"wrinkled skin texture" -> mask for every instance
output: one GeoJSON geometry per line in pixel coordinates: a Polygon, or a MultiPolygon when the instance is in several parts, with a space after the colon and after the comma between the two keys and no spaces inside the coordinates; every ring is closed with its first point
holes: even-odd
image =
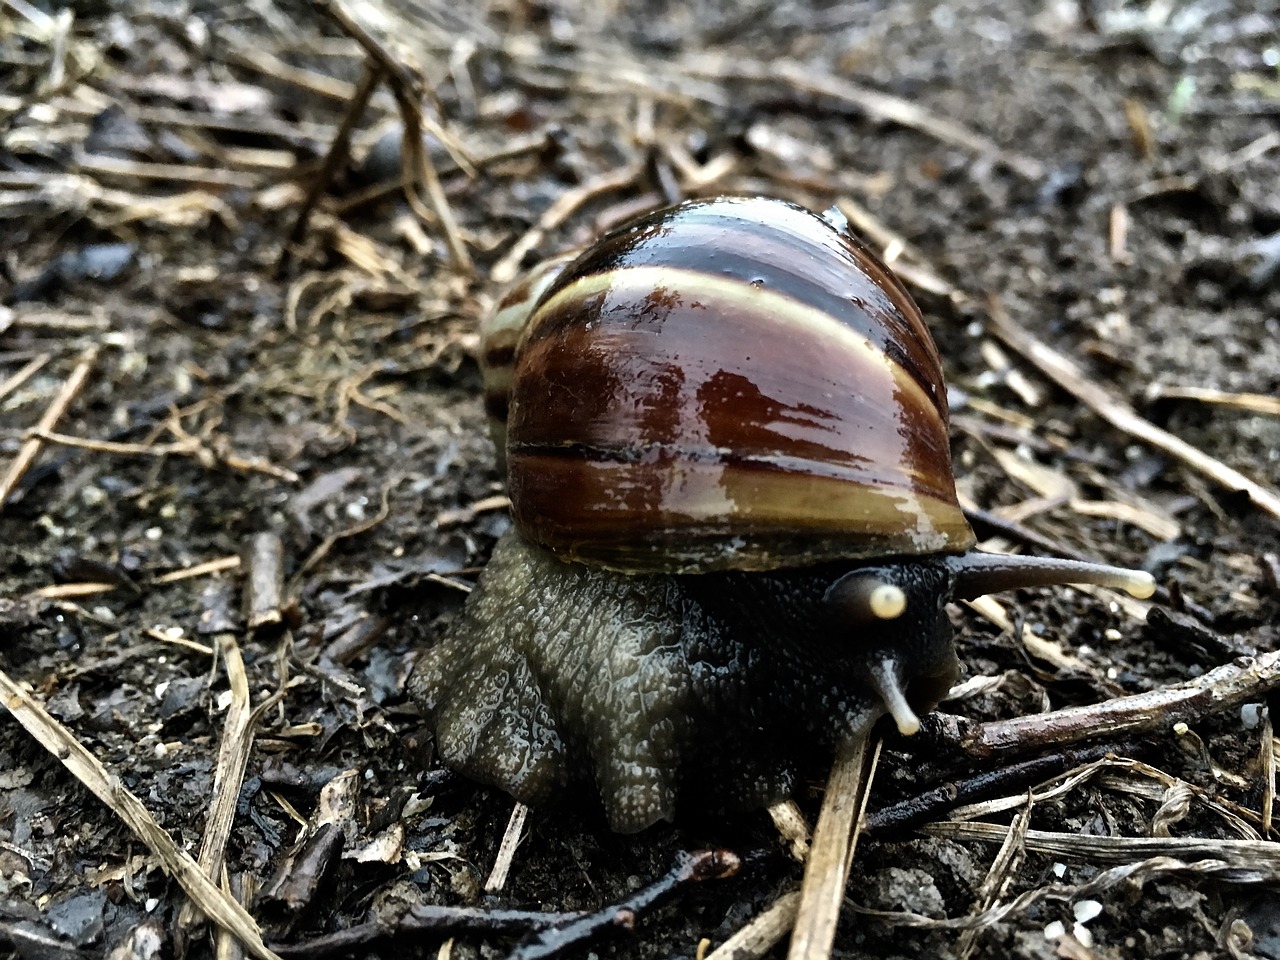
{"type": "Polygon", "coordinates": [[[943,568],[922,560],[875,565],[908,593],[908,613],[893,621],[838,623],[823,600],[826,589],[850,564],[768,574],[628,575],[567,563],[510,533],[500,542],[450,635],[422,657],[409,686],[432,724],[443,762],[473,779],[499,786],[525,803],[541,803],[582,782],[594,782],[611,825],[618,832],[636,832],[692,803],[737,810],[765,805],[790,794],[799,775],[815,772],[839,740],[864,735],[885,709],[866,679],[874,664],[892,663],[916,709],[932,708],[948,687],[957,669],[945,607],[948,585],[943,568]]]}

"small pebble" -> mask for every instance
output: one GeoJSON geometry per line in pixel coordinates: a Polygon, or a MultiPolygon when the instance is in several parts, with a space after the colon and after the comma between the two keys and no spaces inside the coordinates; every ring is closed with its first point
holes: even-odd
{"type": "Polygon", "coordinates": [[[1073,906],[1073,913],[1077,922],[1082,924],[1087,923],[1101,914],[1103,910],[1103,906],[1099,901],[1093,900],[1083,900],[1076,902],[1073,906]]]}
{"type": "Polygon", "coordinates": [[[915,868],[890,867],[871,875],[866,891],[869,902],[880,909],[904,910],[936,918],[946,917],[945,903],[932,877],[926,871],[915,868]]]}
{"type": "Polygon", "coordinates": [[[1243,705],[1240,709],[1240,716],[1242,724],[1246,730],[1255,730],[1261,725],[1262,719],[1262,704],[1252,703],[1243,705]]]}

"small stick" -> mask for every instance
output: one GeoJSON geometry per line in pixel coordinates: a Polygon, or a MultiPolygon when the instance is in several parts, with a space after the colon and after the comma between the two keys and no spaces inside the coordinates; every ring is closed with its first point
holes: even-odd
{"type": "Polygon", "coordinates": [[[515,278],[525,255],[539,244],[548,232],[561,224],[580,207],[595,197],[624,187],[633,182],[642,170],[642,165],[637,161],[603,175],[565,192],[544,212],[536,225],[532,227],[519,239],[490,272],[490,280],[497,285],[506,284],[515,278]]]}
{"type": "Polygon", "coordinates": [[[994,296],[990,301],[990,322],[993,332],[1010,347],[1022,355],[1053,381],[1090,408],[1117,429],[1174,457],[1228,489],[1245,491],[1254,503],[1274,516],[1280,519],[1280,493],[1254,481],[1140,416],[1122,397],[1087,377],[1071,359],[1049,347],[1011,319],[994,296]]]}
{"type": "Polygon", "coordinates": [[[506,883],[516,850],[522,838],[521,836],[529,809],[526,805],[517,801],[513,808],[491,872],[484,884],[484,891],[492,893],[502,890],[506,883]]]}
{"type": "Polygon", "coordinates": [[[229,170],[222,167],[197,167],[193,165],[149,162],[121,159],[98,154],[84,154],[77,160],[76,168],[79,172],[128,178],[198,184],[203,187],[240,189],[251,190],[262,186],[266,180],[262,175],[229,170]]]}
{"type": "Polygon", "coordinates": [[[150,583],[154,584],[165,584],[237,569],[241,566],[241,558],[237,555],[198,563],[192,566],[177,570],[155,577],[150,583]]]}
{"type": "Polygon", "coordinates": [[[800,895],[797,889],[782,895],[744,927],[735,933],[719,947],[707,955],[703,960],[749,960],[765,956],[794,926],[800,895]]]}
{"type": "Polygon", "coordinates": [[[918,795],[869,813],[864,822],[864,831],[901,831],[938,818],[946,811],[996,795],[1004,795],[1044,781],[1067,770],[1097,761],[1112,753],[1130,755],[1137,751],[1137,742],[1095,745],[1075,750],[1062,751],[1024,761],[1016,762],[992,771],[985,771],[972,777],[941,784],[918,795]]]}
{"type": "Polygon", "coordinates": [[[936,735],[976,758],[1003,757],[1030,750],[1060,747],[1085,740],[1111,737],[1144,735],[1253,702],[1280,685],[1280,650],[1253,657],[1242,657],[1183,684],[1094,704],[979,724],[957,717],[934,713],[927,724],[928,736],[936,735]]]}
{"type": "Polygon", "coordinates": [[[26,598],[54,600],[96,596],[112,592],[122,587],[122,583],[100,582],[94,582],[90,581],[47,585],[30,591],[24,595],[26,598]]]}
{"type": "Polygon", "coordinates": [[[787,960],[825,960],[830,956],[857,839],[857,824],[864,810],[879,753],[879,742],[869,751],[867,737],[859,737],[838,747],[827,786],[802,884],[796,919],[787,960]]]}
{"type": "Polygon", "coordinates": [[[812,838],[810,828],[795,801],[788,799],[769,806],[767,810],[770,817],[784,842],[791,857],[799,863],[803,863],[808,859],[812,838]]]}
{"type": "Polygon", "coordinates": [[[1260,731],[1261,749],[1260,764],[1263,783],[1263,795],[1261,805],[1261,820],[1260,831],[1263,837],[1269,836],[1272,828],[1275,792],[1276,765],[1274,736],[1269,706],[1263,709],[1263,720],[1260,731]]]}
{"type": "MultiPolygon", "coordinates": [[[[58,394],[50,404],[34,429],[38,432],[51,431],[73,402],[85,385],[96,361],[97,353],[95,348],[85,352],[58,394]]],[[[45,442],[37,436],[31,436],[23,443],[0,484],[0,513],[15,488],[38,456],[45,442]]]]}
{"type": "Polygon", "coordinates": [[[1125,265],[1132,262],[1132,254],[1127,250],[1128,218],[1127,207],[1122,203],[1116,203],[1111,206],[1109,221],[1109,250],[1112,261],[1125,265]]]}
{"type": "MultiPolygon", "coordinates": [[[[332,19],[338,26],[361,46],[369,57],[385,72],[398,105],[404,129],[402,148],[407,170],[426,190],[437,220],[444,230],[453,266],[465,273],[470,273],[473,267],[451,208],[445,195],[434,166],[423,143],[423,125],[420,84],[403,64],[350,15],[340,0],[312,0],[313,4],[332,19]]],[[[420,206],[420,201],[412,191],[405,191],[411,206],[420,206]]]]}
{"type": "Polygon", "coordinates": [[[44,353],[34,357],[17,372],[0,384],[0,400],[19,388],[36,373],[52,358],[52,354],[44,353]]]}
{"type": "Polygon", "coordinates": [[[211,450],[203,441],[178,427],[175,420],[165,425],[179,440],[169,444],[133,443],[83,438],[35,428],[29,431],[29,437],[44,443],[117,455],[162,457],[171,456],[191,456],[207,469],[220,464],[232,470],[259,472],[293,484],[299,481],[298,475],[287,468],[279,467],[259,458],[243,458],[227,450],[211,450]]]}
{"type": "Polygon", "coordinates": [[[570,922],[583,916],[583,912],[552,912],[509,910],[420,904],[412,907],[391,925],[381,920],[359,924],[340,931],[295,944],[274,944],[273,948],[283,960],[325,960],[330,957],[361,955],[375,945],[398,940],[417,943],[424,934],[449,935],[464,934],[506,936],[523,934],[570,922]]]}
{"type": "Polygon", "coordinates": [[[251,538],[247,545],[242,563],[249,571],[245,587],[245,608],[247,627],[251,632],[269,626],[276,626],[283,622],[282,602],[284,579],[283,544],[279,536],[273,533],[260,533],[251,538]]]}
{"type": "Polygon", "coordinates": [[[667,874],[619,902],[594,913],[543,930],[536,936],[517,947],[509,956],[507,960],[543,960],[594,939],[611,930],[632,929],[640,915],[670,897],[684,884],[728,877],[736,874],[742,864],[740,858],[729,850],[703,850],[679,854],[675,865],[667,874]]]}
{"type": "Polygon", "coordinates": [[[357,523],[350,527],[327,536],[304,561],[293,576],[289,592],[295,595],[297,586],[302,582],[302,577],[324,559],[335,544],[343,539],[359,535],[381,524],[390,514],[389,496],[393,480],[382,488],[379,512],[375,516],[357,523]]]}
{"type": "Polygon", "coordinates": [[[281,255],[282,262],[286,261],[291,247],[300,241],[304,234],[312,211],[318,202],[321,195],[332,181],[338,168],[348,155],[351,134],[364,113],[372,94],[385,75],[383,68],[369,62],[365,68],[359,83],[351,97],[341,124],[335,134],[320,169],[312,178],[281,255]]]}
{"type": "MultiPolygon", "coordinates": [[[[784,83],[799,91],[829,98],[861,111],[875,119],[895,123],[1000,162],[1025,179],[1035,181],[1044,177],[1044,164],[1034,158],[1006,150],[988,138],[952,121],[928,112],[917,103],[858,84],[832,74],[815,71],[812,65],[791,60],[775,60],[767,62],[747,62],[730,65],[712,74],[713,78],[726,79],[735,77],[763,82],[784,83]]],[[[689,73],[706,75],[706,71],[694,69],[689,73]]]]}
{"type": "Polygon", "coordinates": [[[1280,416],[1280,397],[1264,394],[1244,392],[1232,392],[1200,387],[1151,384],[1145,392],[1146,400],[1173,399],[1188,399],[1210,404],[1215,404],[1271,416],[1280,416]]]}
{"type": "Polygon", "coordinates": [[[215,648],[209,645],[187,639],[179,635],[172,635],[164,631],[153,628],[144,628],[143,634],[163,643],[170,644],[187,649],[205,656],[213,656],[215,648]]]}

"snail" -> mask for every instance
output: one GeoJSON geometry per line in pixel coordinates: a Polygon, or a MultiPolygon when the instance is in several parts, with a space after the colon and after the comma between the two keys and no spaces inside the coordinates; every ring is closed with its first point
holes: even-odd
{"type": "Polygon", "coordinates": [[[635,833],[695,802],[729,810],[766,805],[790,794],[800,778],[849,737],[863,737],[885,713],[908,735],[959,676],[946,603],[999,590],[1060,583],[1095,583],[1149,596],[1155,585],[1147,573],[1076,561],[980,554],[957,498],[950,457],[947,401],[938,352],[916,305],[891,271],[852,236],[837,214],[819,215],[777,198],[722,197],[689,201],[641,215],[579,252],[548,260],[503,297],[481,331],[486,400],[507,474],[515,528],[501,539],[448,636],[421,656],[410,683],[446,765],[534,805],[594,783],[612,829],[635,833]]]}

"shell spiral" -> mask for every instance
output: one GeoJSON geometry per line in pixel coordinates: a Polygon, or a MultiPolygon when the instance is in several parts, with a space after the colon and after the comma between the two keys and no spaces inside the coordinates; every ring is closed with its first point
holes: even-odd
{"type": "Polygon", "coordinates": [[[962,552],[975,541],[957,501],[950,460],[947,406],[939,355],[916,305],[891,271],[851,235],[799,206],[776,199],[724,197],[681,203],[628,221],[574,258],[562,257],[541,268],[507,295],[484,327],[485,390],[491,414],[506,417],[506,462],[515,523],[524,536],[563,557],[622,571],[692,573],[798,567],[836,559],[962,552]]]}

